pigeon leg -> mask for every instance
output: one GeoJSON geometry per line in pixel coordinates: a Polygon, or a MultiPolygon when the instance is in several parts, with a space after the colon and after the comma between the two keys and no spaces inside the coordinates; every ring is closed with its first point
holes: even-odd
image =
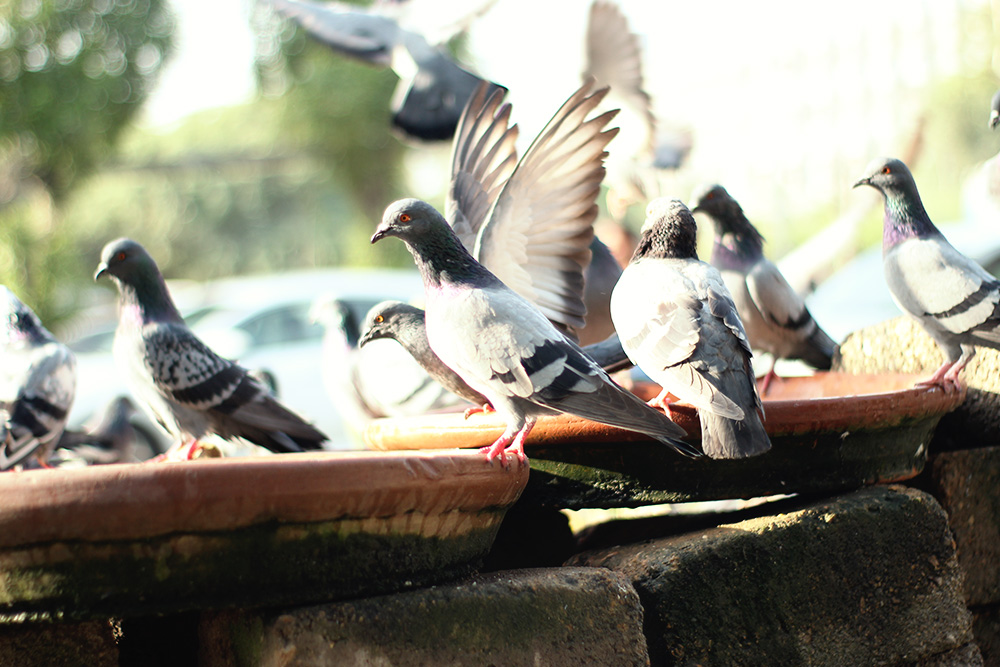
{"type": "Polygon", "coordinates": [[[524,451],[525,440],[535,424],[535,419],[529,418],[526,422],[525,426],[518,432],[511,446],[504,450],[504,456],[509,452],[513,452],[517,457],[521,465],[527,465],[527,457],[524,451]]]}
{"type": "Polygon", "coordinates": [[[489,403],[485,403],[481,406],[475,406],[468,408],[464,412],[464,418],[467,419],[472,415],[481,413],[484,414],[488,414],[496,411],[492,407],[489,403]]]}
{"type": "MultiPolygon", "coordinates": [[[[516,434],[510,432],[510,429],[506,429],[491,445],[480,448],[479,452],[486,455],[487,462],[491,462],[498,457],[515,438],[516,434]]],[[[501,465],[504,466],[506,465],[505,459],[501,456],[501,465]]]]}
{"type": "Polygon", "coordinates": [[[956,362],[946,362],[939,367],[932,376],[924,380],[917,382],[915,386],[920,387],[939,387],[947,392],[957,389],[957,376],[964,365],[959,366],[960,360],[956,362]]]}
{"type": "Polygon", "coordinates": [[[192,438],[189,442],[185,443],[183,447],[187,447],[187,453],[184,458],[189,461],[194,459],[195,455],[201,448],[201,446],[199,442],[196,438],[192,438]]]}
{"type": "Polygon", "coordinates": [[[774,370],[775,369],[776,359],[772,358],[770,367],[766,374],[763,376],[760,394],[763,396],[767,395],[770,385],[775,378],[779,377],[774,370]]]}
{"type": "Polygon", "coordinates": [[[651,407],[658,407],[663,409],[667,417],[673,419],[670,407],[671,404],[676,402],[680,399],[672,394],[665,388],[654,398],[646,403],[651,407]]]}

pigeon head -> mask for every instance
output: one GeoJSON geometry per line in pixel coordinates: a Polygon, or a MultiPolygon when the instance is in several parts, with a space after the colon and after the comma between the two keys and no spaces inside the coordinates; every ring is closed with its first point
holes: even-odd
{"type": "Polygon", "coordinates": [[[681,200],[671,200],[664,198],[654,199],[647,207],[646,219],[641,229],[641,236],[631,261],[647,257],[658,259],[674,258],[697,259],[697,226],[693,214],[681,200]]]}
{"type": "Polygon", "coordinates": [[[364,332],[359,341],[359,348],[373,340],[388,338],[399,340],[407,335],[412,328],[423,326],[424,320],[424,312],[420,309],[400,301],[384,301],[373,307],[366,315],[363,326],[364,332]]]}
{"type": "Polygon", "coordinates": [[[763,257],[763,237],[745,215],[740,205],[723,186],[716,184],[701,187],[693,194],[691,209],[692,213],[703,212],[712,219],[716,231],[713,252],[712,263],[723,268],[745,268],[763,257]]]}
{"type": "Polygon", "coordinates": [[[94,277],[95,281],[106,275],[112,278],[115,282],[133,285],[149,279],[160,272],[153,259],[139,243],[127,238],[120,238],[105,245],[101,254],[101,259],[94,277]]]}
{"type": "Polygon", "coordinates": [[[136,305],[142,311],[144,319],[183,321],[180,316],[169,295],[165,282],[154,260],[140,244],[130,239],[121,238],[108,243],[102,250],[101,259],[94,276],[95,281],[107,275],[117,284],[123,304],[136,305]]]}
{"type": "Polygon", "coordinates": [[[400,200],[389,205],[370,242],[374,243],[386,237],[395,236],[405,242],[422,276],[425,286],[438,286],[443,283],[454,284],[468,284],[478,287],[483,287],[500,282],[472,257],[440,213],[426,202],[413,198],[400,200]]]}
{"type": "Polygon", "coordinates": [[[991,106],[991,110],[988,125],[990,129],[995,129],[1000,122],[1000,89],[992,96],[991,106]]]}
{"type": "Polygon", "coordinates": [[[22,302],[18,298],[7,286],[0,286],[0,305],[3,309],[3,317],[5,325],[0,333],[0,339],[15,340],[29,340],[37,342],[49,340],[51,336],[41,323],[35,313],[22,302]]]}
{"type": "Polygon", "coordinates": [[[869,163],[865,171],[865,175],[855,183],[853,187],[868,185],[879,191],[884,197],[885,211],[883,237],[883,248],[888,249],[906,239],[933,236],[939,233],[924,209],[915,181],[908,167],[900,160],[893,158],[878,158],[869,163]]]}

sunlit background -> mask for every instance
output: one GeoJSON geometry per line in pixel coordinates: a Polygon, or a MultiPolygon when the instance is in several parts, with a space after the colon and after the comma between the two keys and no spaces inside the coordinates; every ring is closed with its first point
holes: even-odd
{"type": "MultiPolygon", "coordinates": [[[[412,267],[401,243],[368,244],[368,238],[386,204],[400,196],[417,196],[441,205],[447,178],[448,145],[406,143],[390,130],[389,103],[397,79],[391,72],[351,61],[308,39],[262,5],[248,0],[0,0],[0,280],[14,288],[56,332],[71,338],[104,326],[88,308],[111,301],[111,291],[90,281],[102,244],[124,234],[145,243],[170,279],[202,280],[288,270],[341,266],[412,267]]],[[[1000,136],[986,129],[991,94],[1000,86],[1000,3],[986,0],[849,0],[821,5],[787,0],[676,2],[620,1],[644,47],[644,77],[662,129],[691,144],[683,165],[665,181],[663,194],[687,200],[694,186],[708,180],[723,183],[766,235],[769,255],[795,266],[819,263],[834,252],[839,263],[881,239],[880,210],[868,205],[840,239],[794,259],[795,248],[873,195],[850,189],[870,158],[890,153],[910,162],[932,218],[940,223],[966,221],[1000,233],[982,163],[1000,151],[1000,136]]],[[[451,46],[458,60],[506,88],[524,139],[529,141],[580,82],[588,2],[581,0],[499,0],[451,46]]],[[[630,208],[624,224],[636,231],[644,216],[642,203],[630,208]]],[[[628,118],[622,115],[623,135],[609,150],[623,150],[628,118]]],[[[849,325],[822,323],[839,338],[849,325]]]]}

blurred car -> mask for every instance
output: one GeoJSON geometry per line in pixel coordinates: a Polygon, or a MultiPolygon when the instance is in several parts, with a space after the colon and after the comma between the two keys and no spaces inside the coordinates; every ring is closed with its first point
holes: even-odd
{"type": "MultiPolygon", "coordinates": [[[[310,320],[309,309],[315,298],[332,295],[346,304],[359,322],[374,304],[389,298],[409,300],[422,294],[422,283],[416,270],[323,269],[219,280],[202,284],[171,283],[171,292],[189,327],[221,356],[236,360],[246,368],[260,371],[273,380],[282,403],[316,425],[330,437],[329,448],[342,449],[358,447],[322,384],[322,326],[310,320]]],[[[117,318],[112,302],[113,292],[108,293],[109,302],[83,318],[102,321],[93,331],[68,342],[78,358],[78,391],[68,424],[75,428],[118,396],[129,392],[114,362],[112,347],[117,318]]],[[[170,445],[164,433],[160,448],[170,445]]],[[[144,414],[139,417],[150,427],[144,414]]]]}

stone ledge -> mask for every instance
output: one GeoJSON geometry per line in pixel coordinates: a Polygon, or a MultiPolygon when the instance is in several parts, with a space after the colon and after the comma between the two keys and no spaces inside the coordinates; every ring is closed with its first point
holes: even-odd
{"type": "Polygon", "coordinates": [[[653,664],[758,664],[763,655],[773,664],[847,665],[912,663],[958,649],[971,641],[971,617],[963,601],[961,573],[944,511],[930,495],[906,487],[871,487],[784,514],[758,518],[684,535],[585,553],[572,558],[570,564],[610,568],[626,575],[637,589],[645,611],[646,635],[653,664]]]}
{"type": "Polygon", "coordinates": [[[625,577],[611,571],[588,568],[563,567],[550,569],[512,570],[471,578],[458,583],[355,601],[267,612],[245,611],[204,612],[200,629],[201,651],[198,663],[207,667],[240,667],[252,665],[411,665],[517,665],[576,666],[584,664],[615,665],[648,665],[648,657],[642,629],[642,611],[637,594],[625,577]]]}
{"type": "Polygon", "coordinates": [[[86,665],[90,667],[117,667],[119,663],[119,653],[114,629],[108,620],[73,623],[32,623],[0,625],[0,665],[16,665],[20,667],[49,667],[63,665],[86,665]]]}
{"type": "MultiPolygon", "coordinates": [[[[853,332],[845,339],[834,362],[834,370],[857,374],[891,372],[932,374],[944,360],[943,354],[936,344],[915,321],[908,317],[903,316],[853,332]]],[[[1000,441],[1000,351],[979,347],[976,354],[962,373],[961,378],[969,388],[965,402],[954,412],[944,417],[938,427],[932,450],[968,448],[1000,441]]]]}
{"type": "Polygon", "coordinates": [[[965,590],[967,605],[974,606],[1000,603],[1000,447],[986,447],[977,449],[942,452],[932,458],[930,468],[931,491],[948,514],[950,527],[956,542],[959,562],[965,573],[965,590]]]}

